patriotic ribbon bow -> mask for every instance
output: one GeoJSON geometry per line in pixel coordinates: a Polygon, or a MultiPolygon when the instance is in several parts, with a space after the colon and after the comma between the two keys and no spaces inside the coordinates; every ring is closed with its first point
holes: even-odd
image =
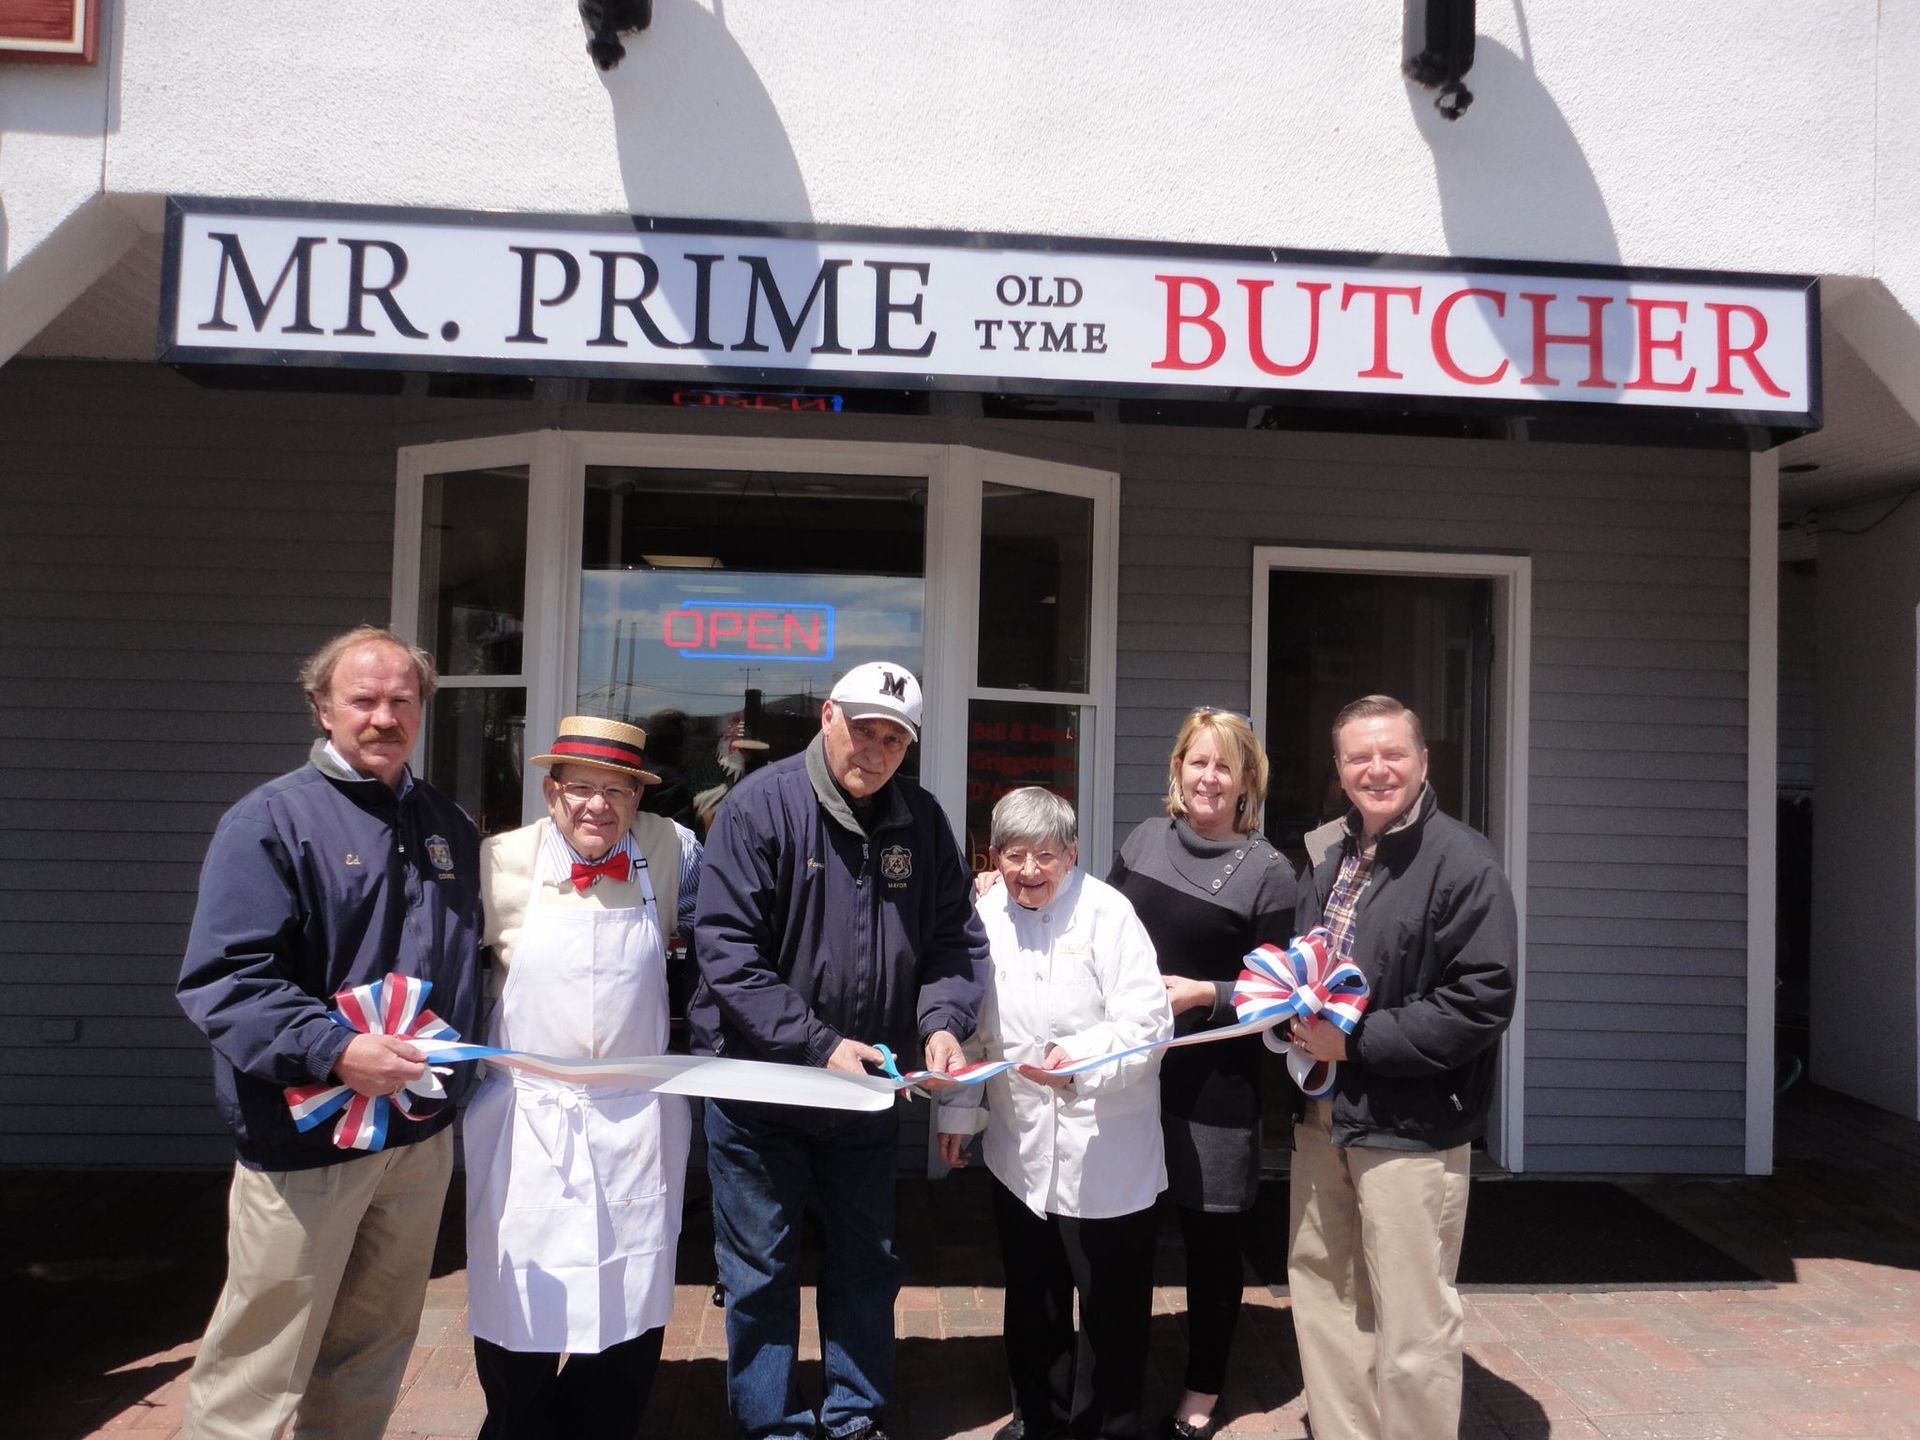
{"type": "Polygon", "coordinates": [[[1317,1017],[1327,1020],[1351,1036],[1369,1000],[1369,985],[1363,973],[1350,961],[1334,962],[1332,933],[1323,925],[1294,940],[1285,950],[1266,944],[1245,955],[1233,999],[1240,1024],[1271,1023],[1264,1035],[1266,1046],[1285,1057],[1289,1072],[1308,1098],[1321,1098],[1334,1090],[1336,1062],[1320,1062],[1286,1040],[1279,1027],[1288,1020],[1317,1017]]]}
{"type": "MultiPolygon", "coordinates": [[[[426,1102],[445,1100],[446,1092],[432,1068],[393,1097],[363,1095],[344,1084],[321,1084],[287,1088],[285,1093],[297,1129],[305,1133],[338,1114],[333,1140],[338,1147],[373,1152],[384,1148],[393,1109],[409,1119],[423,1119],[426,1102]]],[[[409,1040],[457,1041],[457,1032],[424,1006],[433,982],[392,973],[383,980],[336,993],[336,1008],[330,1015],[336,1024],[360,1033],[391,1035],[409,1040]]]]}

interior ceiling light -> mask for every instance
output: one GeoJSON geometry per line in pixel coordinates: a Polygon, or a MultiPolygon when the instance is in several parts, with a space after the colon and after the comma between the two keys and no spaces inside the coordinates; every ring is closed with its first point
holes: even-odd
{"type": "Polygon", "coordinates": [[[716,570],[724,568],[723,563],[717,556],[658,554],[643,554],[640,559],[655,569],[695,569],[716,570]]]}

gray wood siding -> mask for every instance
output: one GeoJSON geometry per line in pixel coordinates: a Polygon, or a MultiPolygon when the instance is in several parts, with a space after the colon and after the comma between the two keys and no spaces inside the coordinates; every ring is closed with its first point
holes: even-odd
{"type": "Polygon", "coordinates": [[[1122,462],[1116,842],[1161,803],[1170,737],[1193,703],[1248,708],[1252,547],[1262,544],[1524,553],[1534,561],[1525,1107],[1528,1168],[1572,1172],[1740,1172],[1744,1159],[1746,896],[1747,483],[1745,457],[1664,450],[1129,429],[1122,462]]]}
{"type": "Polygon", "coordinates": [[[12,1164],[230,1164],[232,1148],[212,1107],[207,1044],[181,1015],[172,993],[206,843],[221,812],[251,786],[300,764],[313,733],[293,679],[299,660],[332,632],[388,617],[394,469],[392,401],[206,391],[152,366],[15,363],[0,369],[0,1159],[12,1164]]]}

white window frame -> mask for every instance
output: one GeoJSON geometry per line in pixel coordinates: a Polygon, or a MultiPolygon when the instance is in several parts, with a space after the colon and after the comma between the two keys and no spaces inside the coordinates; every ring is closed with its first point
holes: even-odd
{"type": "MultiPolygon", "coordinates": [[[[964,831],[967,709],[972,698],[1000,698],[1091,707],[1093,724],[1082,724],[1081,834],[1103,835],[1112,812],[1119,499],[1118,474],[962,446],[866,441],[547,430],[405,447],[399,451],[391,623],[398,634],[418,640],[424,480],[430,474],[513,465],[528,467],[526,610],[521,675],[443,678],[446,689],[525,685],[527,744],[553,734],[577,693],[580,572],[586,469],[589,465],[903,476],[924,479],[927,489],[923,671],[928,742],[921,756],[921,782],[941,803],[957,833],[964,831]],[[1089,687],[1085,692],[1004,691],[977,687],[977,615],[982,485],[989,482],[1088,496],[1094,501],[1089,687]]],[[[523,781],[523,814],[528,821],[545,812],[537,770],[529,766],[523,781]]]]}
{"type": "Polygon", "coordinates": [[[1269,575],[1275,570],[1483,579],[1494,582],[1494,647],[1490,725],[1492,750],[1503,762],[1488,769],[1490,837],[1501,857],[1516,899],[1519,959],[1514,1016],[1502,1047],[1496,1084],[1497,1108],[1488,1139],[1489,1157],[1513,1174],[1525,1171],[1525,1063],[1528,806],[1530,737],[1531,557],[1521,555],[1258,545],[1254,547],[1250,717],[1258,734],[1265,736],[1269,623],[1269,575]]]}

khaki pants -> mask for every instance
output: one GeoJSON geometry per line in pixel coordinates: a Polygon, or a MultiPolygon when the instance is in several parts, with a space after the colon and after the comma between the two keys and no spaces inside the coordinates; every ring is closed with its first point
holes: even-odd
{"type": "Polygon", "coordinates": [[[1462,1308],[1455,1284],[1467,1206],[1469,1149],[1466,1144],[1441,1152],[1334,1147],[1329,1132],[1331,1101],[1318,1100],[1295,1129],[1290,1201],[1289,1285],[1314,1440],[1435,1440],[1456,1435],[1461,1407],[1463,1350],[1462,1308]]]}
{"type": "Polygon", "coordinates": [[[453,1138],[450,1128],[428,1140],[309,1170],[261,1172],[237,1166],[229,1197],[228,1276],[190,1376],[183,1436],[196,1440],[279,1440],[297,1414],[299,1440],[380,1440],[393,1409],[418,1327],[452,1164],[453,1138]]]}

